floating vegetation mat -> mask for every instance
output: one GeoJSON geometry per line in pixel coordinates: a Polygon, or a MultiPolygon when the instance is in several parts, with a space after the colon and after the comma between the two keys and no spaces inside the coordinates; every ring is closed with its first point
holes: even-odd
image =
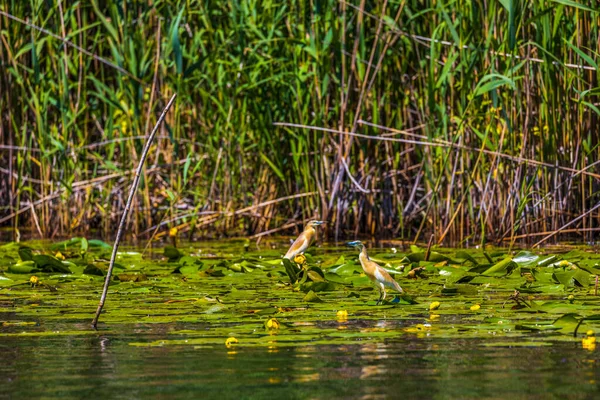
{"type": "MultiPolygon", "coordinates": [[[[363,273],[355,250],[342,247],[313,248],[300,263],[282,263],[283,248],[253,251],[242,240],[217,243],[205,243],[141,252],[125,248],[119,255],[107,302],[99,324],[100,332],[105,335],[124,327],[156,327],[152,339],[131,340],[130,346],[189,346],[196,348],[219,346],[291,346],[385,342],[408,338],[483,338],[482,346],[550,346],[557,341],[576,341],[589,350],[595,349],[594,331],[600,329],[600,316],[597,277],[600,272],[600,255],[579,249],[546,254],[500,249],[468,250],[434,249],[427,258],[424,249],[413,246],[404,250],[371,248],[370,255],[398,281],[405,291],[402,295],[389,291],[385,301],[377,306],[378,292],[363,273]],[[162,338],[156,341],[158,328],[162,338]]],[[[0,247],[0,336],[73,335],[95,335],[89,324],[97,306],[111,251],[110,246],[100,241],[75,238],[61,243],[6,244],[0,247]]]]}

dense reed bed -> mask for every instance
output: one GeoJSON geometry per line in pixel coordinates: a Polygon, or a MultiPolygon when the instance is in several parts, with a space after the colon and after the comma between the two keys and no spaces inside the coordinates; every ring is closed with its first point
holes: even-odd
{"type": "Polygon", "coordinates": [[[174,225],[194,236],[255,235],[265,232],[289,233],[310,217],[329,220],[327,234],[332,238],[366,235],[422,240],[469,245],[492,241],[539,240],[558,230],[581,240],[592,240],[599,226],[598,105],[599,0],[466,1],[426,0],[218,1],[98,1],[82,2],[1,0],[0,5],[0,109],[0,224],[45,236],[87,234],[113,235],[144,140],[172,92],[179,95],[151,152],[132,218],[132,232],[139,237],[161,236],[174,225]]]}

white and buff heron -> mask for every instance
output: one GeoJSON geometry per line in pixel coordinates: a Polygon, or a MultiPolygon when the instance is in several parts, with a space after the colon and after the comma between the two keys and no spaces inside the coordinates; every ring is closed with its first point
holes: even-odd
{"type": "Polygon", "coordinates": [[[377,283],[378,288],[380,292],[380,296],[377,303],[378,305],[386,298],[386,287],[395,290],[400,293],[403,293],[403,289],[400,286],[385,269],[369,258],[366,248],[361,241],[347,242],[347,246],[355,247],[360,250],[359,259],[363,270],[370,280],[377,283]]]}

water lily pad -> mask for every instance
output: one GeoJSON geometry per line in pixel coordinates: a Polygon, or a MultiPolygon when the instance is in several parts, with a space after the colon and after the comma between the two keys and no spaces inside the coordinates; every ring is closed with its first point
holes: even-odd
{"type": "Polygon", "coordinates": [[[315,292],[311,290],[304,296],[303,301],[305,302],[309,302],[320,303],[324,301],[315,293],[315,292]]]}
{"type": "Polygon", "coordinates": [[[491,276],[503,276],[507,275],[513,271],[518,265],[509,256],[492,266],[482,273],[482,275],[491,276]]]}

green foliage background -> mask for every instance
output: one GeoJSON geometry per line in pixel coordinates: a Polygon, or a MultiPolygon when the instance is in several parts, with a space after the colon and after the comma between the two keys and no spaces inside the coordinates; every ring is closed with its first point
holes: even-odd
{"type": "Polygon", "coordinates": [[[550,0],[481,2],[461,0],[351,1],[176,1],[98,1],[80,2],[0,0],[0,110],[0,222],[4,225],[51,235],[99,230],[110,236],[119,217],[143,141],[172,92],[179,94],[149,158],[133,221],[134,233],[162,232],[167,225],[203,235],[257,233],[316,217],[329,220],[329,236],[365,234],[419,239],[432,232],[437,239],[465,243],[490,239],[513,240],[557,229],[583,214],[570,228],[589,238],[598,224],[598,213],[589,211],[596,205],[598,137],[598,1],[550,0]],[[396,141],[373,140],[275,124],[284,122],[385,137],[396,141]],[[94,56],[6,16],[16,16],[72,42],[94,56]]]}

